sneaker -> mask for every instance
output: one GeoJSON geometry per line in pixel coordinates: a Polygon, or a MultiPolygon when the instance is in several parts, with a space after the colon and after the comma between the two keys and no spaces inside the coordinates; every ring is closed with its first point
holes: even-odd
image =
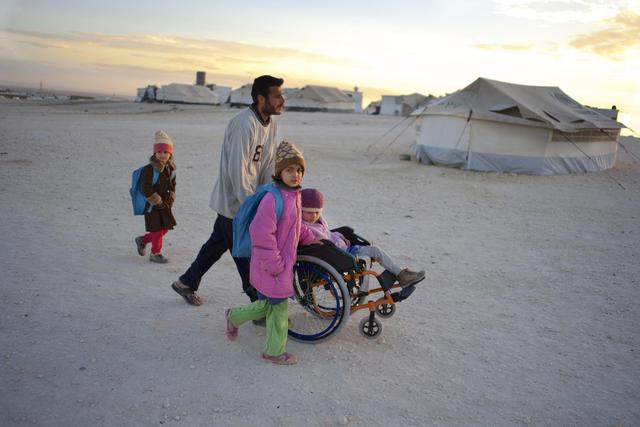
{"type": "Polygon", "coordinates": [[[406,269],[401,270],[397,276],[398,284],[403,288],[405,288],[418,283],[423,280],[424,280],[425,276],[425,271],[423,270],[417,272],[404,268],[406,269]]]}
{"type": "Polygon", "coordinates": [[[149,260],[152,262],[163,264],[168,262],[168,259],[161,254],[162,253],[154,254],[152,253],[151,255],[150,253],[149,260]]]}
{"type": "Polygon", "coordinates": [[[144,241],[144,236],[139,236],[134,238],[134,240],[136,244],[138,254],[143,257],[146,253],[146,244],[144,241]]]}
{"type": "Polygon", "coordinates": [[[201,306],[203,303],[203,299],[193,290],[189,287],[185,285],[178,279],[178,280],[174,282],[171,286],[174,291],[184,298],[185,302],[191,305],[197,306],[201,306]]]}
{"type": "Polygon", "coordinates": [[[262,356],[263,359],[272,363],[280,365],[293,365],[297,363],[297,358],[289,353],[285,352],[278,356],[269,356],[263,353],[262,356]]]}
{"type": "Polygon", "coordinates": [[[226,325],[226,337],[231,341],[235,341],[238,335],[238,327],[234,326],[230,320],[229,319],[230,309],[226,309],[224,315],[225,315],[226,325]]]}

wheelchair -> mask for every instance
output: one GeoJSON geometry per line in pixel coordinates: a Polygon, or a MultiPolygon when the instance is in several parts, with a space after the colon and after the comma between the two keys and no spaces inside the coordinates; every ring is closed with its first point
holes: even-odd
{"type": "MultiPolygon", "coordinates": [[[[369,339],[376,339],[382,332],[382,324],[379,318],[390,318],[396,311],[395,304],[409,297],[414,292],[416,283],[403,289],[397,283],[396,276],[386,270],[380,274],[373,270],[372,262],[354,256],[325,240],[324,244],[317,244],[299,247],[294,268],[294,302],[289,303],[289,326],[288,335],[292,340],[309,343],[319,343],[336,335],[347,322],[350,315],[361,310],[368,310],[369,314],[360,321],[358,329],[361,335],[369,339]],[[363,291],[364,285],[371,278],[375,278],[380,286],[363,291]],[[383,296],[372,297],[378,293],[383,296]]],[[[367,246],[370,242],[354,233],[351,227],[341,227],[331,231],[338,231],[354,245],[367,246]]]]}

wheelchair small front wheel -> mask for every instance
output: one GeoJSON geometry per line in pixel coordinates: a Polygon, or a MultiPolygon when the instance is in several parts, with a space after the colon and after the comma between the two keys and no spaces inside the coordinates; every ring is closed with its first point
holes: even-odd
{"type": "Polygon", "coordinates": [[[395,313],[396,309],[395,304],[381,304],[376,307],[376,311],[379,316],[383,318],[390,318],[395,313]]]}
{"type": "Polygon", "coordinates": [[[367,316],[362,319],[359,323],[359,327],[358,329],[361,335],[368,339],[375,339],[381,334],[382,330],[382,323],[374,318],[367,316]]]}

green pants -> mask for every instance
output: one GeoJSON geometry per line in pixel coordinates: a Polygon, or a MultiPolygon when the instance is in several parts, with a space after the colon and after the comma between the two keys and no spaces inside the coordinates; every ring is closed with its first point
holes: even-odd
{"type": "Polygon", "coordinates": [[[248,321],[266,318],[266,340],[264,353],[269,356],[278,356],[284,354],[288,335],[288,299],[276,305],[272,305],[266,300],[258,300],[248,305],[231,309],[229,315],[229,319],[234,326],[238,327],[248,321]]]}

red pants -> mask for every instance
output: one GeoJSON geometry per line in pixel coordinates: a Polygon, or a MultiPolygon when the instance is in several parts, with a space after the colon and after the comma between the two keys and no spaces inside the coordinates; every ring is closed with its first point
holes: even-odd
{"type": "Polygon", "coordinates": [[[162,229],[162,230],[151,232],[146,233],[144,236],[144,243],[151,243],[151,253],[156,254],[161,253],[163,240],[164,235],[169,231],[166,229],[162,229]]]}

